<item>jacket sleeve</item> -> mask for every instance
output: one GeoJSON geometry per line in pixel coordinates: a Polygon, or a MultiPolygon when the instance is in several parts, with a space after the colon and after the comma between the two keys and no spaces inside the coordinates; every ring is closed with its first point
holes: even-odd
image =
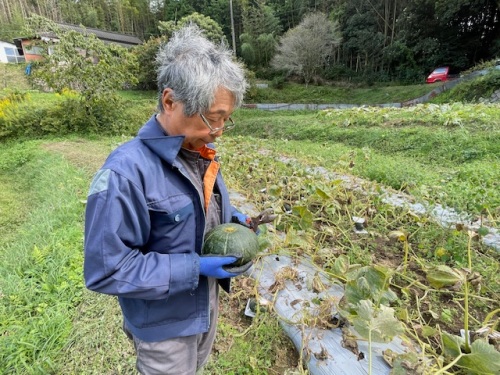
{"type": "Polygon", "coordinates": [[[87,288],[97,292],[131,298],[150,299],[163,299],[174,293],[197,289],[199,278],[199,257],[193,250],[172,254],[164,254],[156,252],[144,252],[139,251],[147,242],[151,226],[148,208],[142,192],[127,179],[108,169],[103,169],[96,174],[92,183],[87,201],[85,218],[84,259],[84,277],[87,288]]]}

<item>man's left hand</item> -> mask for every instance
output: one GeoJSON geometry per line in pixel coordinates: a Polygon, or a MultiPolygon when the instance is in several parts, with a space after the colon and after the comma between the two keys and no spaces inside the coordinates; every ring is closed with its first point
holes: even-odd
{"type": "Polygon", "coordinates": [[[252,219],[248,216],[240,212],[234,212],[232,216],[232,220],[230,220],[234,223],[240,224],[255,231],[255,230],[252,219]]]}
{"type": "Polygon", "coordinates": [[[273,221],[277,218],[277,215],[273,214],[273,209],[269,208],[260,213],[258,216],[252,218],[242,213],[237,211],[233,214],[232,218],[232,222],[240,224],[245,226],[253,230],[257,235],[260,233],[259,226],[260,224],[264,224],[269,223],[273,221]]]}

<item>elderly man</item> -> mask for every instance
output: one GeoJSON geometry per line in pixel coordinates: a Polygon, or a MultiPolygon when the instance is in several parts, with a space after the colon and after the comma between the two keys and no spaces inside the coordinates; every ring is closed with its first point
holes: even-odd
{"type": "Polygon", "coordinates": [[[230,52],[224,46],[217,46],[205,39],[197,27],[189,26],[177,32],[158,53],[159,113],[151,117],[134,139],[113,151],[92,182],[88,198],[85,221],[85,254],[84,273],[87,287],[95,291],[118,296],[124,319],[124,330],[133,341],[136,349],[138,371],[143,374],[193,375],[207,362],[214,340],[218,314],[218,285],[229,291],[230,279],[247,270],[252,264],[230,268],[239,256],[202,256],[201,251],[205,233],[216,225],[236,220],[245,225],[248,218],[230,205],[227,189],[220,173],[213,142],[226,131],[235,126],[230,114],[241,104],[247,85],[242,67],[232,59],[230,52]]]}

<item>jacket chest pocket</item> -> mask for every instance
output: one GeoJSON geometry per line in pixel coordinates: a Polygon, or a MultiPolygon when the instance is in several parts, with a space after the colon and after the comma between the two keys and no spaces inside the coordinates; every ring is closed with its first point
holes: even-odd
{"type": "Polygon", "coordinates": [[[150,207],[149,211],[151,227],[149,240],[145,248],[149,251],[155,251],[161,253],[184,253],[194,251],[196,232],[196,224],[194,206],[190,196],[182,196],[186,199],[177,199],[175,206],[170,199],[168,210],[160,204],[156,204],[150,207]]]}

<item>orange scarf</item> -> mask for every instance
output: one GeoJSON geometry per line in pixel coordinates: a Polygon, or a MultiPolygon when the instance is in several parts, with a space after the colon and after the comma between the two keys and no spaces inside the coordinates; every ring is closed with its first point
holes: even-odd
{"type": "Polygon", "coordinates": [[[218,172],[221,165],[215,160],[216,151],[210,148],[205,145],[199,151],[201,156],[211,161],[205,173],[203,181],[203,190],[204,196],[205,212],[207,212],[218,172]]]}

